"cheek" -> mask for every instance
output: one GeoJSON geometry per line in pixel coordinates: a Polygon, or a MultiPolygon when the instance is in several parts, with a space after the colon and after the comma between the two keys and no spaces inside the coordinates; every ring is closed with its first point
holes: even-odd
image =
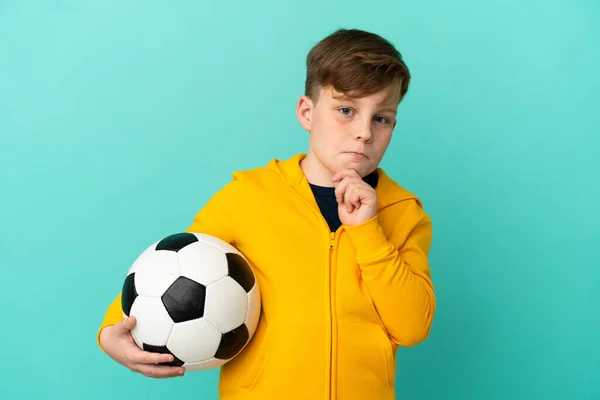
{"type": "Polygon", "coordinates": [[[338,118],[332,117],[330,117],[323,120],[323,127],[326,131],[339,134],[343,132],[345,128],[345,123],[344,125],[343,121],[338,118]]]}
{"type": "Polygon", "coordinates": [[[380,158],[381,157],[382,157],[384,152],[385,152],[390,143],[391,139],[391,132],[381,132],[381,133],[377,138],[374,143],[374,147],[380,158]]]}
{"type": "Polygon", "coordinates": [[[337,145],[344,137],[345,130],[344,126],[334,119],[328,119],[326,120],[320,121],[317,138],[318,143],[321,144],[322,149],[320,150],[327,152],[335,151],[338,146],[337,145]]]}
{"type": "Polygon", "coordinates": [[[392,134],[392,130],[390,129],[386,129],[381,131],[377,137],[378,138],[377,143],[377,147],[380,148],[386,148],[389,144],[391,140],[392,134]]]}

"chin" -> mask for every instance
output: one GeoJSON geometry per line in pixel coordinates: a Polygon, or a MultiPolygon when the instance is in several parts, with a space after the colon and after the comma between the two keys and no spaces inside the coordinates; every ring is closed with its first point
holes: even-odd
{"type": "Polygon", "coordinates": [[[348,161],[346,158],[337,162],[329,163],[326,168],[333,174],[343,170],[349,169],[353,169],[357,171],[360,176],[363,177],[367,175],[371,172],[371,168],[369,160],[365,159],[358,161],[348,161]]]}
{"type": "Polygon", "coordinates": [[[350,169],[356,170],[358,174],[359,174],[361,178],[364,177],[369,174],[370,171],[371,170],[363,165],[358,165],[352,164],[342,167],[341,170],[350,169]]]}

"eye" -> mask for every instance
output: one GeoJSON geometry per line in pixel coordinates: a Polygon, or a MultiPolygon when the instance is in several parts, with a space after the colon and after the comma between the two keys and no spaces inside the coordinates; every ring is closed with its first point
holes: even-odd
{"type": "Polygon", "coordinates": [[[374,118],[376,122],[383,124],[388,124],[390,122],[388,118],[383,116],[377,116],[374,118]]]}
{"type": "Polygon", "coordinates": [[[350,108],[346,107],[341,107],[343,108],[337,109],[344,115],[351,115],[352,111],[350,108]]]}

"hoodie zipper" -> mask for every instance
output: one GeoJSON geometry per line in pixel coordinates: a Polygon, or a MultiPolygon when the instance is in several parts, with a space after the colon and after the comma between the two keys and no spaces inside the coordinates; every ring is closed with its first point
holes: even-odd
{"type": "Polygon", "coordinates": [[[335,318],[334,315],[335,310],[334,309],[333,290],[334,286],[333,277],[333,270],[336,245],[337,231],[335,232],[330,232],[329,237],[329,253],[328,276],[328,285],[329,307],[329,350],[329,375],[330,379],[329,392],[329,398],[330,400],[334,398],[334,387],[338,381],[334,378],[333,369],[333,331],[335,318]]]}
{"type": "Polygon", "coordinates": [[[328,233],[329,239],[328,243],[329,247],[328,252],[328,267],[327,271],[328,277],[328,294],[329,316],[329,375],[330,383],[327,397],[329,400],[333,399],[333,365],[333,310],[332,287],[332,271],[333,259],[337,236],[340,228],[335,232],[331,232],[327,222],[321,213],[316,211],[305,199],[293,190],[289,190],[302,201],[323,223],[328,233]]]}

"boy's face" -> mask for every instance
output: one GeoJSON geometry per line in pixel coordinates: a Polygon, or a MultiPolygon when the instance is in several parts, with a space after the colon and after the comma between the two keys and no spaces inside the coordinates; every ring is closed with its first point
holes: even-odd
{"type": "Polygon", "coordinates": [[[377,93],[360,98],[349,98],[329,87],[320,88],[317,103],[313,102],[310,98],[303,96],[298,103],[297,116],[304,129],[310,132],[309,147],[303,168],[315,184],[331,186],[330,176],[343,169],[355,169],[362,178],[377,168],[390,142],[393,130],[396,125],[396,117],[398,105],[398,96],[387,96],[393,88],[389,87],[377,93]]]}

